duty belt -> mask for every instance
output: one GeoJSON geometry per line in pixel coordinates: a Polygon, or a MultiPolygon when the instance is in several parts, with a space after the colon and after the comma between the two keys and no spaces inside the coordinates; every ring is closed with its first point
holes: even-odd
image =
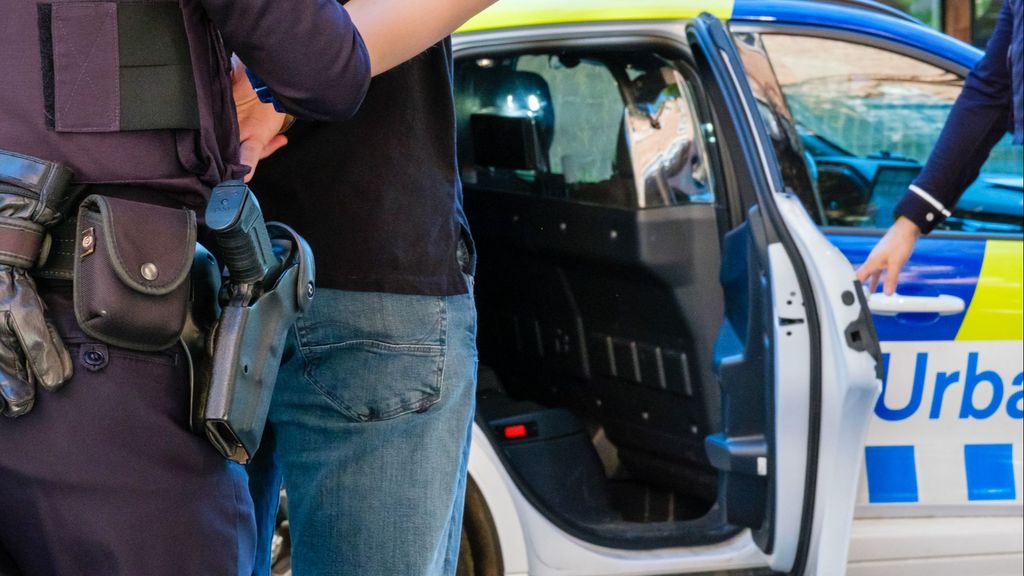
{"type": "Polygon", "coordinates": [[[74,272],[75,249],[77,242],[77,219],[76,215],[72,215],[53,228],[49,232],[48,250],[43,256],[41,265],[31,272],[33,277],[55,280],[72,280],[74,272]]]}

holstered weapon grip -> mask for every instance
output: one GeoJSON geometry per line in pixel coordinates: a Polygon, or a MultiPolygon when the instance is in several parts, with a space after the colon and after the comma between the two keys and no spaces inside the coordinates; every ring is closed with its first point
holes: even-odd
{"type": "MultiPolygon", "coordinates": [[[[287,225],[271,222],[264,227],[261,214],[245,215],[247,199],[234,204],[244,216],[221,219],[230,225],[221,228],[234,230],[229,246],[242,248],[229,251],[228,260],[230,294],[207,346],[208,363],[193,370],[197,378],[193,416],[193,430],[203,433],[226,459],[244,464],[248,462],[259,447],[289,329],[307,308],[313,297],[315,273],[312,252],[306,241],[287,225]],[[260,235],[261,230],[268,240],[265,251],[260,235]]],[[[223,243],[218,235],[218,247],[225,248],[223,243]]],[[[250,206],[257,208],[254,197],[250,206]]],[[[208,223],[213,204],[207,213],[208,223]]],[[[252,194],[243,185],[246,194],[252,194]]]]}
{"type": "Polygon", "coordinates": [[[258,449],[266,421],[288,331],[311,301],[314,276],[311,251],[304,239],[287,226],[270,222],[267,227],[274,242],[285,248],[286,254],[276,281],[259,299],[247,306],[229,304],[224,306],[212,337],[212,345],[205,391],[201,383],[197,398],[199,405],[195,412],[198,428],[226,459],[246,464],[258,449]]]}
{"type": "Polygon", "coordinates": [[[250,189],[241,180],[223,182],[213,190],[206,211],[206,224],[216,239],[218,256],[231,273],[231,280],[235,285],[260,283],[277,263],[259,204],[250,189]]]}

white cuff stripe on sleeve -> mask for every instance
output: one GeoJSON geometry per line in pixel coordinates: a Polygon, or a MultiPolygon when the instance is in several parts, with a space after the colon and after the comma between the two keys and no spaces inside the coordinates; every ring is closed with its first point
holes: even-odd
{"type": "Polygon", "coordinates": [[[910,185],[909,189],[937,210],[947,218],[951,216],[951,212],[946,209],[943,205],[932,196],[916,185],[910,185]]]}

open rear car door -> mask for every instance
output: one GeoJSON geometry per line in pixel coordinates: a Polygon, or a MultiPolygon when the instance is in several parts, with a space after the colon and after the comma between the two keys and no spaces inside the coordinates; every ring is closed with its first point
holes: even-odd
{"type": "Polygon", "coordinates": [[[706,14],[688,23],[687,35],[718,126],[715,136],[727,159],[726,170],[734,179],[728,217],[730,231],[724,235],[721,280],[725,292],[726,318],[716,346],[715,363],[722,394],[722,431],[706,439],[707,456],[719,473],[718,502],[731,524],[748,527],[772,570],[797,574],[845,574],[851,523],[867,425],[880,388],[878,373],[880,350],[863,294],[849,262],[819,231],[798,200],[785,191],[766,127],[729,34],[720,21],[706,14]]]}

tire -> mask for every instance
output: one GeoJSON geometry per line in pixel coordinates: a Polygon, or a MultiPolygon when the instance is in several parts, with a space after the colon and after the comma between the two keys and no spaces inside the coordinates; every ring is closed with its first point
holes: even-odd
{"type": "MultiPolygon", "coordinates": [[[[467,481],[467,489],[461,539],[456,576],[501,576],[504,572],[497,531],[483,495],[471,477],[467,481]]],[[[287,494],[282,490],[280,507],[277,520],[277,526],[272,545],[272,576],[291,576],[291,544],[287,511],[287,494]]]]}
{"type": "Polygon", "coordinates": [[[282,487],[280,498],[280,503],[277,518],[277,523],[271,546],[271,576],[292,576],[291,563],[291,543],[287,510],[287,493],[282,487]]]}
{"type": "Polygon", "coordinates": [[[456,576],[501,576],[504,572],[503,563],[497,531],[494,522],[482,493],[471,476],[467,480],[467,487],[462,529],[462,535],[456,576]]]}

